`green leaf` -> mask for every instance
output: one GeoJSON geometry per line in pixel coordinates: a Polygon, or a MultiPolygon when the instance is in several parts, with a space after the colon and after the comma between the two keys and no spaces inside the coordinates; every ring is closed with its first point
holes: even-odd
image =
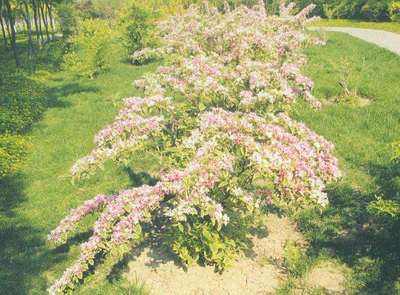
{"type": "Polygon", "coordinates": [[[206,108],[206,106],[202,103],[200,101],[199,105],[199,109],[200,111],[204,111],[206,108]]]}

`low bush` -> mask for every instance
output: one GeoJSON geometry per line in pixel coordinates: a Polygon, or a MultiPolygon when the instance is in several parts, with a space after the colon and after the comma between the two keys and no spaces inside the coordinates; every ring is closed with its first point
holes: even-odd
{"type": "Polygon", "coordinates": [[[80,76],[86,76],[90,78],[94,78],[100,73],[109,69],[112,61],[111,58],[112,54],[110,54],[115,48],[115,38],[116,34],[113,31],[109,22],[105,20],[97,19],[88,19],[80,22],[78,32],[70,37],[68,40],[69,46],[68,52],[64,55],[64,68],[73,72],[80,76]]]}
{"type": "Polygon", "coordinates": [[[300,277],[304,275],[304,274],[307,270],[309,266],[310,262],[308,258],[302,251],[300,247],[296,245],[293,241],[288,241],[285,246],[285,248],[283,266],[289,273],[291,275],[295,277],[300,277]]]}
{"type": "Polygon", "coordinates": [[[0,75],[0,133],[15,133],[20,132],[31,126],[34,122],[40,118],[46,106],[45,99],[45,88],[39,82],[29,78],[25,75],[21,73],[10,73],[2,72],[0,75]]]}
{"type": "Polygon", "coordinates": [[[361,19],[372,21],[384,21],[389,20],[390,11],[389,4],[389,0],[334,0],[330,1],[322,0],[296,0],[297,5],[301,8],[306,6],[311,3],[315,3],[316,7],[314,11],[315,15],[330,18],[361,19]]]}
{"type": "Polygon", "coordinates": [[[20,169],[27,154],[27,149],[29,145],[28,141],[24,137],[17,135],[0,135],[0,177],[14,173],[20,169]]]}
{"type": "Polygon", "coordinates": [[[389,12],[390,18],[394,21],[400,22],[400,1],[394,1],[390,3],[389,8],[389,12]]]}
{"type": "Polygon", "coordinates": [[[342,1],[337,1],[333,4],[332,5],[334,6],[335,12],[334,14],[336,18],[361,18],[360,12],[361,10],[362,5],[364,4],[364,0],[358,0],[354,1],[350,0],[340,0],[342,1]]]}
{"type": "Polygon", "coordinates": [[[150,9],[149,5],[145,5],[138,3],[132,3],[125,8],[120,11],[119,23],[122,28],[122,38],[124,46],[128,52],[128,54],[131,54],[137,50],[149,45],[149,34],[150,30],[154,25],[155,18],[157,13],[156,13],[150,9]]]}
{"type": "Polygon", "coordinates": [[[387,1],[381,1],[369,0],[368,2],[361,7],[361,15],[366,19],[372,21],[380,21],[389,19],[388,5],[387,1]]]}

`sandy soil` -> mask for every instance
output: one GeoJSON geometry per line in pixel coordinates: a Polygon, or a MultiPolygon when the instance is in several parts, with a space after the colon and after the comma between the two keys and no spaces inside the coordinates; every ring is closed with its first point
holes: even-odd
{"type": "Polygon", "coordinates": [[[345,278],[343,272],[339,267],[334,265],[330,263],[324,263],[314,267],[309,273],[307,277],[307,285],[315,288],[319,288],[323,289],[331,294],[344,294],[345,290],[344,286],[345,278]]]}
{"type": "Polygon", "coordinates": [[[186,272],[168,251],[158,246],[143,246],[128,265],[127,279],[132,282],[142,281],[152,294],[169,295],[197,294],[218,295],[275,294],[274,290],[285,280],[285,274],[273,264],[267,263],[272,259],[282,259],[285,243],[290,240],[300,244],[305,244],[303,236],[296,230],[296,226],[286,218],[281,218],[275,215],[269,215],[265,221],[265,235],[252,237],[254,245],[252,253],[240,257],[233,267],[227,270],[222,274],[215,273],[213,267],[192,266],[186,272]]]}

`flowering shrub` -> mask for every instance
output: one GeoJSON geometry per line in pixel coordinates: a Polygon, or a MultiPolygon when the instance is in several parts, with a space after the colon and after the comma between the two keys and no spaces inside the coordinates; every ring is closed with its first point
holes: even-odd
{"type": "Polygon", "coordinates": [[[266,16],[263,0],[251,8],[243,6],[230,12],[228,4],[223,13],[212,7],[191,7],[183,14],[159,24],[161,46],[154,49],[146,48],[136,54],[140,62],[155,56],[164,59],[164,66],[159,67],[156,73],[134,82],[143,91],[144,97],[127,98],[115,121],[97,134],[93,151],[73,166],[72,173],[75,178],[87,177],[108,160],[125,162],[138,150],[148,150],[160,157],[161,167],[158,182],[153,186],[144,185],[109,196],[98,195],[72,211],[49,236],[49,240],[58,243],[65,242],[80,220],[88,214],[99,213],[89,240],[81,245],[81,255],[73,266],[67,269],[49,290],[51,294],[73,288],[104,256],[129,251],[129,242],[136,238],[141,224],[153,221],[155,216],[164,218],[169,247],[187,264],[195,262],[214,265],[217,270],[222,270],[231,263],[237,251],[245,248],[250,229],[256,225],[259,209],[266,204],[297,206],[319,205],[326,206],[328,201],[324,186],[340,177],[336,158],[332,155],[333,145],[304,125],[291,119],[286,112],[296,100],[303,99],[318,108],[320,104],[311,94],[312,82],[300,72],[304,59],[300,50],[313,39],[304,34],[304,24],[312,6],[295,15],[291,15],[292,5],[281,5],[280,16],[266,16]]]}

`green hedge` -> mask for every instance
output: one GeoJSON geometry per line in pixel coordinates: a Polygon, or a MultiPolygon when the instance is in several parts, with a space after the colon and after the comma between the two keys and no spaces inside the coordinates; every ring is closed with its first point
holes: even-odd
{"type": "Polygon", "coordinates": [[[46,105],[45,96],[45,89],[42,84],[30,78],[22,72],[16,72],[8,73],[3,70],[0,74],[0,178],[13,173],[20,169],[27,154],[27,150],[29,146],[29,140],[21,134],[43,115],[46,105]]]}
{"type": "Polygon", "coordinates": [[[116,33],[112,25],[108,20],[98,19],[85,19],[80,22],[78,32],[70,37],[68,40],[69,44],[69,49],[63,58],[63,67],[79,76],[85,76],[93,78],[106,71],[111,67],[113,57],[110,53],[118,50],[118,46],[116,44],[116,33]]]}
{"type": "Polygon", "coordinates": [[[40,118],[46,106],[45,103],[45,90],[41,85],[41,84],[27,77],[21,73],[6,73],[2,72],[0,75],[0,133],[16,133],[24,131],[40,118]]]}
{"type": "Polygon", "coordinates": [[[22,136],[18,135],[0,135],[0,177],[13,173],[20,169],[27,154],[28,146],[29,148],[29,141],[22,136]]]}

